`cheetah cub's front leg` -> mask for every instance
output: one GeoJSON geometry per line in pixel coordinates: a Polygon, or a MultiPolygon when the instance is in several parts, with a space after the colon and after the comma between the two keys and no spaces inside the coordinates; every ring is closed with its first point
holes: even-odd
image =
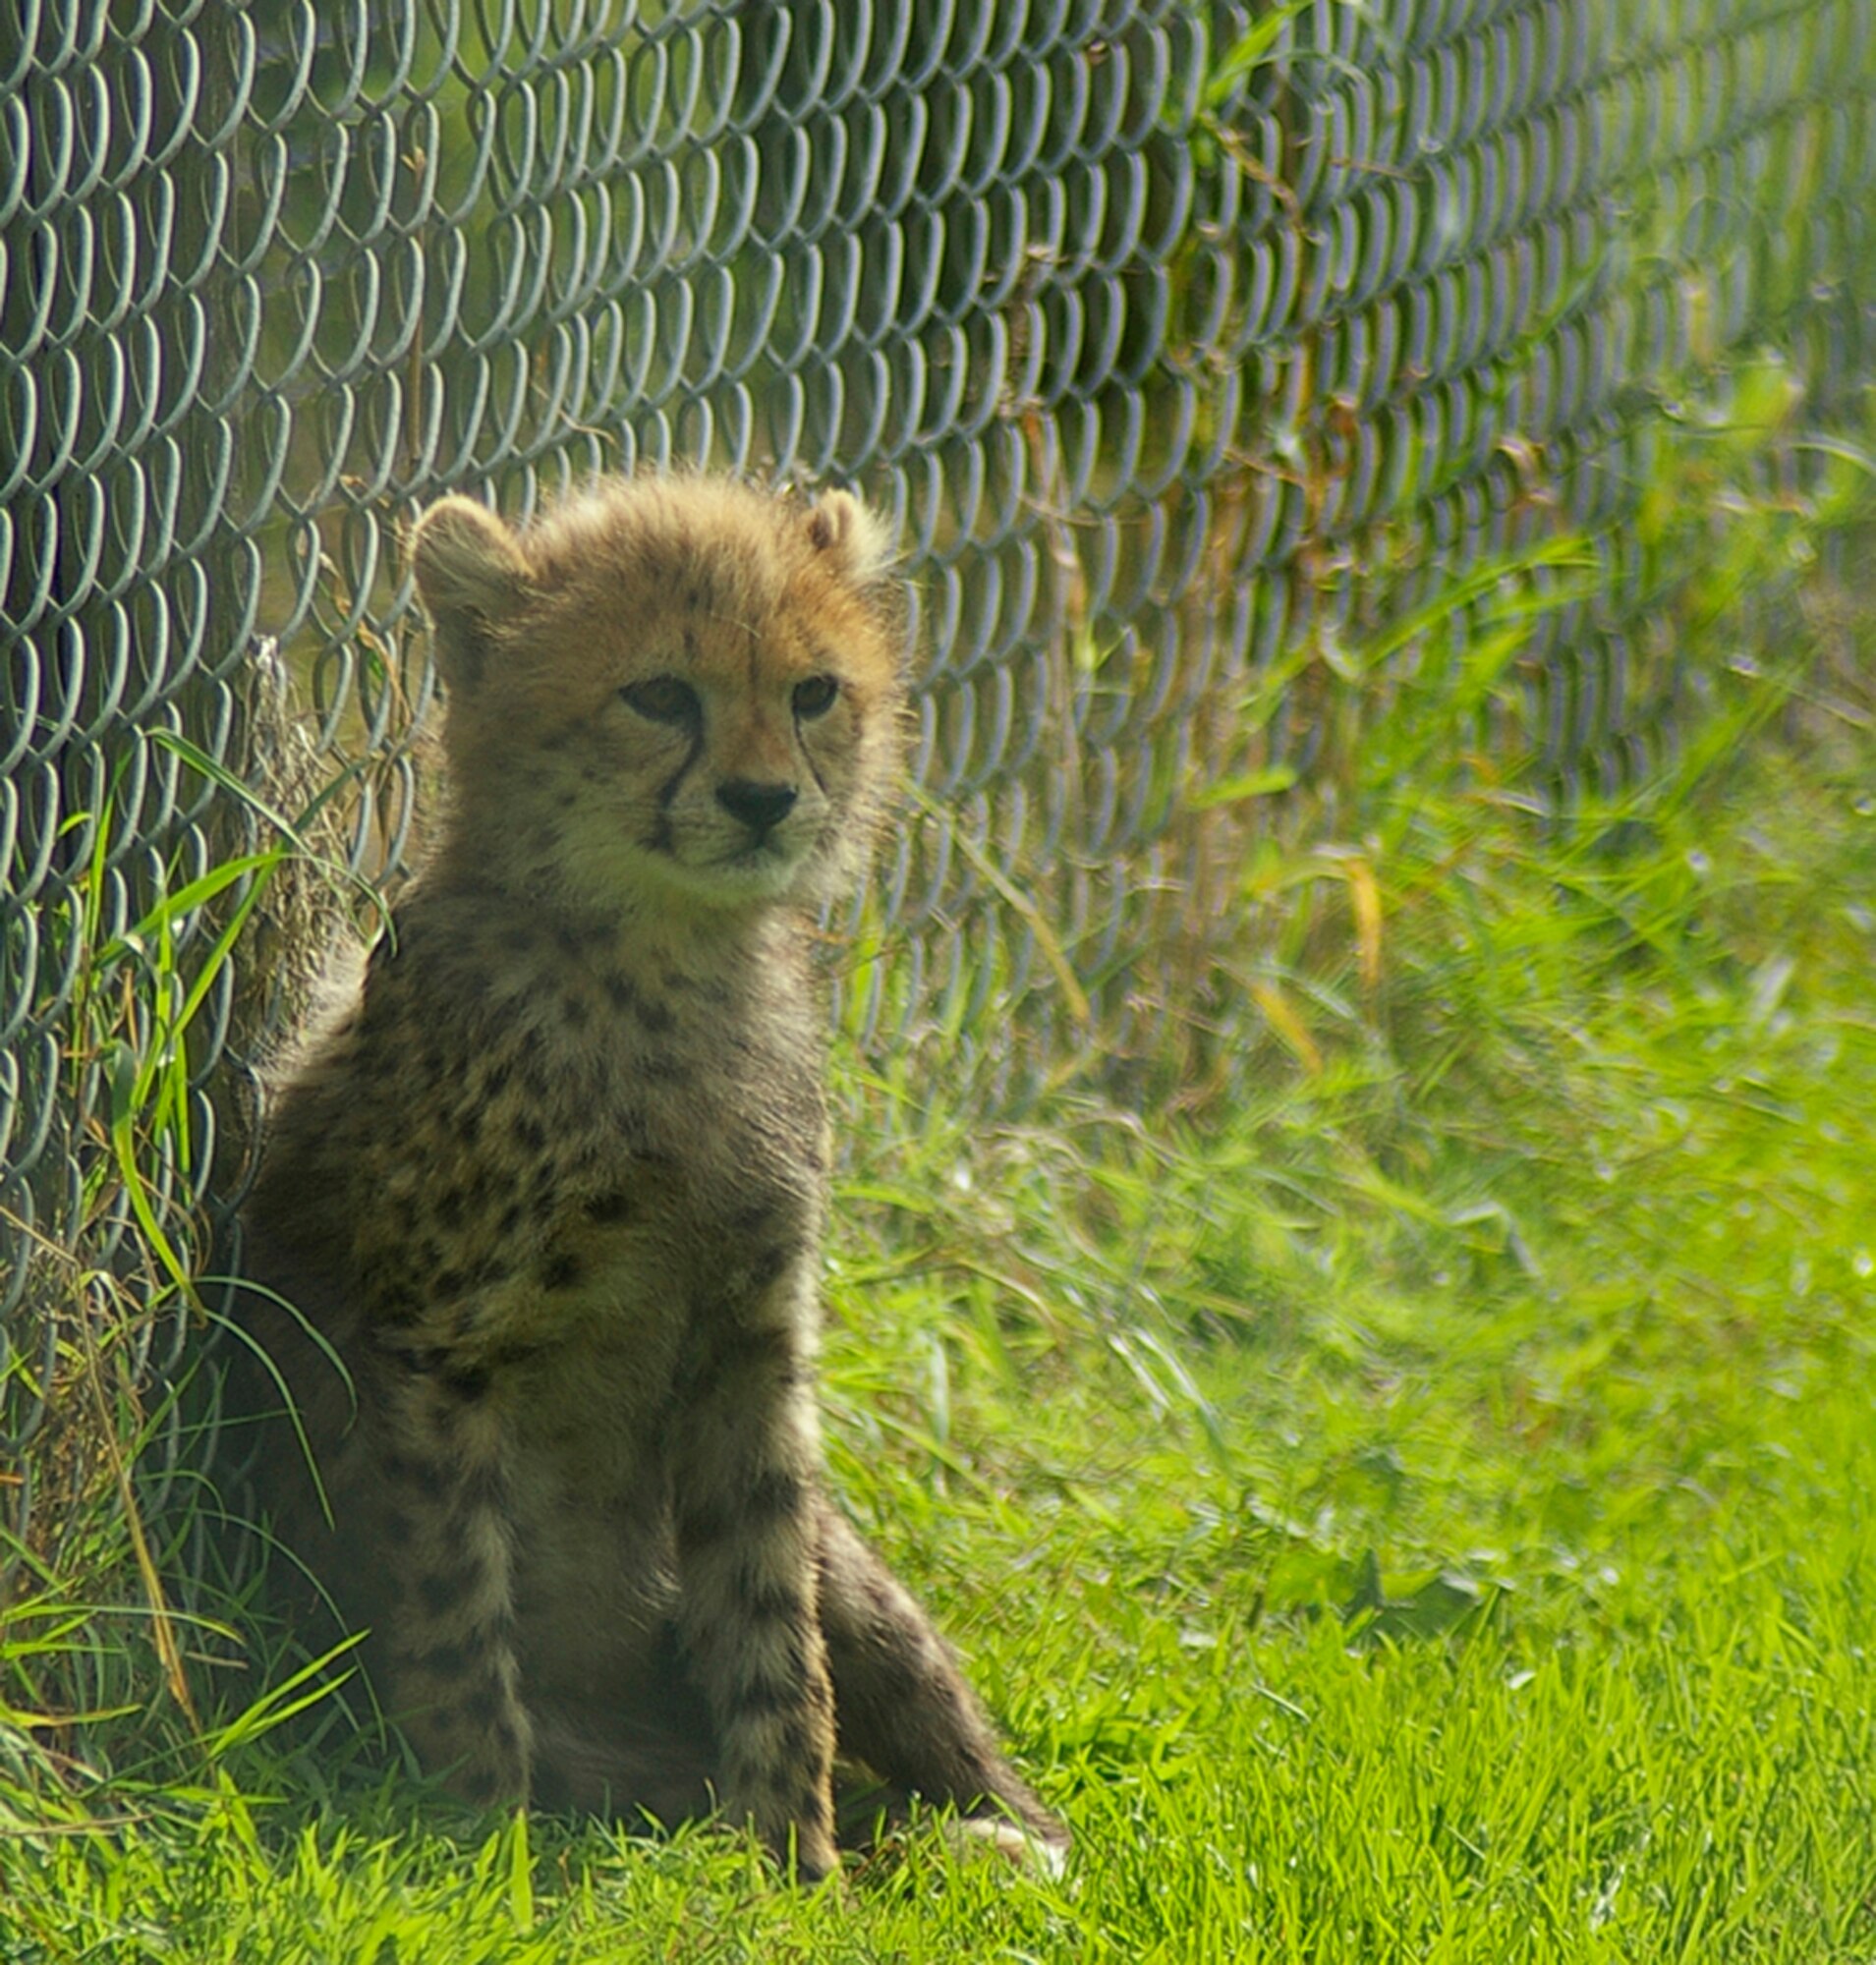
{"type": "Polygon", "coordinates": [[[805,1338],[789,1311],[806,1283],[791,1280],[758,1312],[704,1336],[675,1430],[673,1495],[679,1587],[679,1629],[687,1659],[708,1700],[720,1744],[719,1803],[730,1820],[748,1821],[783,1867],[812,1881],[836,1869],[831,1777],[835,1736],[833,1699],[818,1600],[817,1431],[805,1338]]]}
{"type": "Polygon", "coordinates": [[[387,1400],[399,1444],[377,1458],[378,1489],[399,1494],[394,1530],[407,1558],[392,1574],[382,1642],[390,1699],[424,1764],[438,1769],[453,1792],[476,1804],[528,1799],[533,1728],[522,1698],[516,1644],[513,1538],[500,1428],[434,1372],[405,1366],[387,1400]]]}

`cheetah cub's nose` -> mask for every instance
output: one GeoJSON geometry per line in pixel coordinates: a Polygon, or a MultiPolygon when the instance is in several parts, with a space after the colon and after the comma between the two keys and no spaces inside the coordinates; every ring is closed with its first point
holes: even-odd
{"type": "Polygon", "coordinates": [[[737,778],[724,781],[716,789],[715,796],[723,808],[760,837],[767,834],[787,815],[796,802],[798,794],[795,786],[782,783],[766,783],[737,778]]]}

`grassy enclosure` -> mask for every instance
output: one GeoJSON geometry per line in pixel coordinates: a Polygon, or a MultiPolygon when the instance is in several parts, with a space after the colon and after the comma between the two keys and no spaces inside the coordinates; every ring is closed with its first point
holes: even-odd
{"type": "Polygon", "coordinates": [[[1876,1319],[1876,597],[1869,589],[1872,24],[1866,0],[1607,9],[1579,0],[1462,5],[769,10],[753,25],[679,7],[420,10],[373,3],[331,27],[183,8],[0,39],[36,93],[18,170],[61,241],[37,311],[5,283],[0,412],[18,463],[4,546],[17,727],[7,778],[0,1396],[0,1959],[1855,1959],[1876,1957],[1869,1410],[1876,1319]],[[203,1568],[200,1531],[225,1473],[198,1366],[262,1064],[336,920],[370,921],[423,833],[428,666],[395,541],[423,499],[473,485],[523,511],[583,472],[646,460],[859,483],[902,525],[918,628],[912,783],[866,900],[829,927],[842,1158],[824,1373],[831,1470],[849,1508],[953,1635],[1024,1767],[1079,1838],[1065,1879],[1019,1876],[910,1833],[812,1899],[778,1894],[748,1848],[705,1829],[664,1840],[451,1805],[203,1568]],[[87,66],[191,134],[159,158],[122,114],[98,151],[173,259],[142,421],[100,382],[143,347],[81,257],[96,190],[50,142],[87,66]]]}

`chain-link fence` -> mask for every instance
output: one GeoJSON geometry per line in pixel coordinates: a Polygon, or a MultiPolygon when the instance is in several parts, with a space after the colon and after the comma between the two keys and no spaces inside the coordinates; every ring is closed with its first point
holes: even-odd
{"type": "Polygon", "coordinates": [[[414,730],[433,688],[396,540],[415,509],[445,487],[485,493],[517,516],[594,471],[699,462],[791,482],[855,481],[897,522],[917,598],[915,807],[890,839],[869,908],[891,958],[855,969],[845,1014],[869,1042],[938,1028],[994,1063],[1018,1003],[1033,1059],[1099,1032],[1104,1055],[1143,1053],[1210,982],[1203,955],[1230,915],[1241,821],[1193,792],[1234,781],[1269,794],[1324,777],[1328,694],[1469,567],[1544,584],[1558,541],[1596,539],[1592,576],[1532,613],[1510,684],[1479,715],[1522,720],[1542,784],[1619,776],[1670,731],[1685,686],[1637,508],[1685,375],[1733,352],[1773,348],[1818,428],[1858,419],[1875,350],[1873,0],[21,0],[0,23],[0,533],[6,644],[0,983],[0,1195],[10,1259],[0,1301],[0,1437],[12,1545],[54,1565],[86,1482],[69,1412],[127,1408],[191,1338],[174,1273],[198,1264],[247,1063],[288,1018],[322,882],[396,869],[414,824],[414,730]],[[328,864],[274,863],[283,817],[328,864]]]}

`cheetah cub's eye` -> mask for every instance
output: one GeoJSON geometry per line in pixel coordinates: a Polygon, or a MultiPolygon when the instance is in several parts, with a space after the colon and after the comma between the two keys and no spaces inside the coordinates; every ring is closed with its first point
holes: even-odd
{"type": "Polygon", "coordinates": [[[797,716],[809,720],[819,718],[831,709],[839,695],[839,684],[833,676],[819,675],[805,679],[796,685],[793,694],[793,707],[797,716]]]}
{"type": "Polygon", "coordinates": [[[702,706],[695,689],[681,678],[665,675],[622,687],[620,694],[629,707],[648,720],[660,724],[677,725],[695,721],[702,706]]]}

